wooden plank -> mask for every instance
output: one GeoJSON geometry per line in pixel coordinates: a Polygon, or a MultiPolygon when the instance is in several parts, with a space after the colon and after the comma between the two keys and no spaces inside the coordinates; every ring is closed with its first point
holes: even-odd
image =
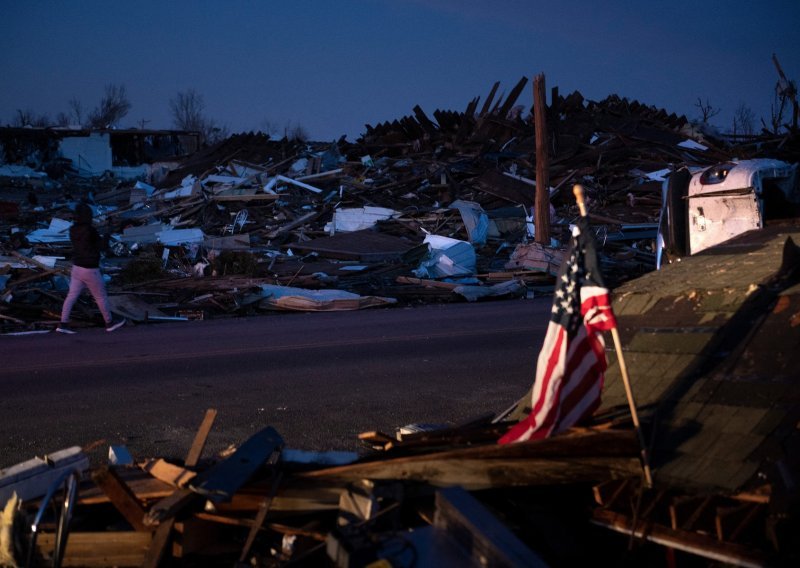
{"type": "Polygon", "coordinates": [[[483,116],[486,115],[490,108],[497,91],[500,85],[500,81],[495,82],[488,95],[480,112],[479,111],[479,116],[483,116]]]}
{"type": "Polygon", "coordinates": [[[370,431],[366,432],[358,433],[358,439],[363,443],[374,449],[379,450],[386,451],[393,447],[397,442],[396,438],[388,434],[378,431],[370,431]]]}
{"type": "MultiPolygon", "coordinates": [[[[339,484],[323,482],[302,482],[293,478],[275,498],[270,510],[288,513],[309,513],[337,510],[341,488],[339,484]]],[[[162,500],[172,495],[175,491],[174,487],[152,477],[140,470],[121,472],[122,477],[139,499],[149,501],[162,500]]],[[[230,503],[220,504],[216,507],[221,511],[248,513],[257,511],[261,502],[270,489],[268,483],[258,480],[247,484],[238,491],[230,503]]],[[[109,497],[94,485],[79,493],[77,505],[83,506],[110,503],[109,497]]],[[[152,524],[159,522],[156,517],[152,524]]]]}
{"type": "Polygon", "coordinates": [[[157,568],[161,563],[164,558],[170,543],[175,520],[171,518],[165,522],[160,524],[154,535],[146,554],[145,558],[142,564],[143,568],[157,568]]]}
{"type": "Polygon", "coordinates": [[[445,289],[446,290],[452,290],[460,286],[461,284],[440,281],[428,279],[422,279],[413,277],[401,276],[396,277],[396,283],[407,284],[414,284],[428,287],[445,289]]]}
{"type": "Polygon", "coordinates": [[[189,485],[193,490],[214,502],[230,501],[236,492],[274,453],[283,447],[283,439],[273,427],[267,427],[254,435],[242,444],[231,456],[197,476],[189,485]]]}
{"type": "Polygon", "coordinates": [[[625,479],[621,480],[610,480],[601,484],[593,486],[593,493],[595,501],[599,506],[610,507],[625,491],[629,489],[632,483],[632,479],[625,479]]]}
{"type": "Polygon", "coordinates": [[[217,409],[208,409],[205,414],[204,418],[197,432],[184,464],[189,468],[195,467],[198,463],[217,414],[217,409]]]}
{"type": "Polygon", "coordinates": [[[299,475],[305,478],[319,478],[325,475],[342,484],[356,481],[363,478],[378,480],[403,480],[427,483],[437,487],[460,485],[469,490],[476,490],[529,485],[538,485],[582,483],[595,483],[602,480],[627,477],[640,474],[641,468],[638,458],[605,457],[591,458],[519,458],[513,459],[491,458],[478,458],[420,459],[416,458],[402,458],[380,462],[363,463],[358,467],[343,466],[339,471],[326,470],[299,475]]]}
{"type": "MultiPolygon", "coordinates": [[[[118,475],[123,479],[128,486],[140,501],[153,500],[160,499],[172,493],[176,488],[152,477],[140,470],[136,469],[131,471],[126,470],[118,471],[118,475]]],[[[90,486],[79,493],[76,503],[78,505],[95,505],[110,502],[109,497],[98,487],[94,486],[90,486]]]]}
{"type": "Polygon", "coordinates": [[[528,567],[547,566],[545,562],[522,542],[478,501],[461,487],[450,487],[436,492],[436,511],[434,519],[434,528],[444,532],[458,543],[472,559],[475,566],[491,566],[499,568],[524,566],[528,567]]]}
{"type": "Polygon", "coordinates": [[[152,530],[144,522],[146,511],[144,507],[133,492],[119,476],[115,470],[108,467],[103,467],[92,472],[92,478],[95,483],[108,497],[110,501],[132,527],[135,531],[147,531],[152,530]]]}
{"type": "Polygon", "coordinates": [[[265,201],[277,201],[281,196],[277,194],[271,194],[261,193],[259,194],[217,194],[210,197],[211,201],[220,202],[236,202],[265,201]]]}
{"type": "Polygon", "coordinates": [[[669,506],[670,523],[672,529],[692,528],[688,520],[697,514],[699,508],[707,506],[707,502],[706,498],[692,495],[686,495],[673,498],[669,506]]]}
{"type": "Polygon", "coordinates": [[[173,517],[180,511],[184,509],[196,501],[200,497],[194,492],[187,489],[179,489],[155,503],[145,516],[144,521],[146,525],[153,526],[173,517]]]}
{"type": "Polygon", "coordinates": [[[282,476],[280,471],[272,484],[270,494],[262,501],[255,519],[248,533],[248,535],[239,557],[239,563],[245,563],[256,537],[261,529],[268,514],[273,500],[280,484],[282,476]]]}
{"type": "Polygon", "coordinates": [[[718,507],[715,518],[715,527],[718,540],[735,542],[742,533],[756,518],[762,511],[764,506],[756,503],[744,503],[730,507],[718,507]]]}
{"type": "MultiPolygon", "coordinates": [[[[284,535],[290,535],[303,536],[321,542],[325,542],[327,533],[285,525],[280,523],[267,523],[259,530],[263,532],[268,529],[284,535]]],[[[250,528],[255,525],[255,521],[250,519],[238,517],[233,517],[210,513],[201,512],[194,515],[195,518],[215,523],[239,527],[250,528]]]]}
{"type": "Polygon", "coordinates": [[[597,509],[593,512],[592,523],[626,535],[630,535],[638,539],[644,539],[665,546],[721,562],[740,566],[757,567],[767,566],[767,559],[762,552],[745,546],[728,543],[721,543],[713,537],[685,531],[671,529],[661,525],[649,522],[640,522],[635,525],[629,517],[603,509],[597,509]]]}
{"type": "Polygon", "coordinates": [[[710,505],[715,498],[715,496],[711,495],[702,498],[702,502],[697,506],[691,516],[679,527],[684,530],[693,530],[703,516],[708,514],[710,509],[710,505]]]}
{"type": "MultiPolygon", "coordinates": [[[[102,532],[70,532],[67,545],[62,562],[62,566],[67,567],[77,566],[106,568],[110,566],[126,567],[133,566],[141,566],[152,539],[151,533],[131,531],[104,531],[102,532]]],[[[55,537],[54,533],[40,533],[37,538],[37,548],[40,553],[47,558],[51,557],[54,549],[55,537]]]]}
{"type": "Polygon", "coordinates": [[[497,114],[501,119],[505,119],[519,97],[528,81],[527,77],[522,77],[511,91],[504,102],[498,107],[497,114]]]}
{"type": "Polygon", "coordinates": [[[150,460],[141,465],[142,469],[157,479],[176,487],[183,487],[191,481],[197,475],[197,473],[170,463],[161,458],[156,460],[150,460]]]}
{"type": "Polygon", "coordinates": [[[506,445],[490,444],[377,461],[363,462],[297,474],[300,479],[325,479],[345,483],[361,479],[411,480],[430,483],[435,486],[460,485],[469,490],[526,485],[587,481],[593,482],[641,475],[637,441],[631,432],[590,430],[567,436],[555,437],[543,440],[506,445]]]}

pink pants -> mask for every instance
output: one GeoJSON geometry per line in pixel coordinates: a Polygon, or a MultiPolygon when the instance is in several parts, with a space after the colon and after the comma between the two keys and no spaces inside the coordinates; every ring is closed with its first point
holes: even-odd
{"type": "Polygon", "coordinates": [[[61,322],[65,323],[69,322],[72,309],[84,288],[88,288],[96,303],[106,323],[110,322],[112,319],[108,304],[108,299],[104,281],[101,272],[99,268],[93,269],[85,268],[73,265],[71,272],[70,284],[69,291],[64,302],[61,315],[61,322]]]}

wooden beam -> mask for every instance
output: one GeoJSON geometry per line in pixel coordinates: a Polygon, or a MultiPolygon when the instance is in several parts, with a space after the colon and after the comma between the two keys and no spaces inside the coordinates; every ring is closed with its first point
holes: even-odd
{"type": "Polygon", "coordinates": [[[144,522],[146,511],[144,507],[133,492],[114,470],[108,467],[102,467],[92,473],[92,478],[95,483],[108,497],[110,501],[135,531],[150,531],[151,527],[147,526],[144,522]]]}
{"type": "Polygon", "coordinates": [[[469,490],[540,484],[594,481],[635,476],[641,473],[636,440],[631,433],[607,430],[602,432],[590,431],[542,440],[505,445],[491,444],[369,462],[362,462],[297,474],[297,478],[312,480],[327,479],[341,484],[363,479],[408,480],[426,482],[436,486],[460,485],[469,490]]]}
{"type": "Polygon", "coordinates": [[[701,503],[697,507],[690,517],[686,520],[680,528],[684,530],[693,530],[698,522],[704,514],[709,512],[709,507],[715,496],[711,495],[703,498],[701,503]]]}
{"type": "Polygon", "coordinates": [[[609,507],[613,505],[620,496],[625,490],[629,489],[632,483],[632,479],[613,479],[600,484],[593,487],[593,493],[595,501],[598,505],[605,507],[609,507]]]}
{"type": "Polygon", "coordinates": [[[212,408],[207,410],[203,420],[197,432],[186,459],[184,463],[186,467],[191,468],[197,466],[198,463],[217,414],[217,410],[212,408]]]}
{"type": "Polygon", "coordinates": [[[245,543],[240,554],[239,559],[239,563],[245,563],[249,554],[256,537],[261,529],[268,514],[272,503],[281,481],[282,474],[280,471],[271,485],[270,494],[263,500],[253,523],[250,529],[245,543]]]}
{"type": "Polygon", "coordinates": [[[153,526],[161,523],[173,517],[180,511],[184,509],[197,500],[199,496],[191,490],[185,489],[179,489],[154,504],[144,517],[144,523],[149,526],[153,526]]]}
{"type": "Polygon", "coordinates": [[[176,487],[185,487],[197,474],[195,472],[167,462],[162,458],[155,460],[150,460],[141,465],[142,469],[157,479],[176,487]]]}
{"type": "Polygon", "coordinates": [[[721,543],[713,537],[686,531],[675,530],[652,522],[640,522],[635,525],[629,517],[603,509],[597,509],[593,512],[592,523],[626,535],[631,535],[635,538],[645,540],[692,554],[725,563],[750,568],[763,568],[767,563],[767,559],[763,553],[745,546],[728,543],[721,543]]]}
{"type": "Polygon", "coordinates": [[[158,568],[164,558],[170,543],[175,520],[173,517],[165,522],[160,524],[154,535],[146,554],[145,558],[142,564],[143,568],[158,568]]]}
{"type": "Polygon", "coordinates": [[[764,506],[756,503],[742,503],[742,504],[730,507],[718,507],[715,519],[716,536],[721,541],[726,541],[735,542],[746,528],[751,525],[758,515],[764,510],[764,506]]]}
{"type": "Polygon", "coordinates": [[[489,93],[479,114],[482,117],[488,113],[494,98],[498,89],[500,85],[500,81],[495,82],[489,93]]]}
{"type": "Polygon", "coordinates": [[[511,91],[504,102],[498,107],[497,114],[501,120],[506,118],[506,117],[513,107],[528,81],[527,77],[522,77],[511,91]]]}
{"type": "Polygon", "coordinates": [[[671,528],[676,530],[681,529],[692,529],[691,519],[694,518],[700,508],[707,506],[708,502],[706,497],[702,497],[690,495],[686,495],[673,498],[668,508],[669,510],[671,528]]]}
{"type": "MultiPolygon", "coordinates": [[[[146,554],[152,540],[151,533],[127,531],[79,532],[72,531],[69,535],[68,542],[61,565],[65,567],[79,566],[84,567],[100,567],[105,568],[109,566],[123,567],[142,566],[146,554]]],[[[40,554],[46,558],[52,557],[55,540],[55,533],[40,533],[37,538],[37,548],[40,554]]]]}

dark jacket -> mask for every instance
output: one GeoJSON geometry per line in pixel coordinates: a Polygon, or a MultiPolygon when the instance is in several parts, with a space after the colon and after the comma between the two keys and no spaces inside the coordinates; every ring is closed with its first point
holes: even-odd
{"type": "Polygon", "coordinates": [[[73,248],[73,264],[80,267],[92,269],[99,268],[101,251],[105,249],[105,243],[97,231],[92,224],[92,210],[88,205],[81,203],[76,208],[74,224],[70,228],[69,232],[70,238],[73,248]]]}

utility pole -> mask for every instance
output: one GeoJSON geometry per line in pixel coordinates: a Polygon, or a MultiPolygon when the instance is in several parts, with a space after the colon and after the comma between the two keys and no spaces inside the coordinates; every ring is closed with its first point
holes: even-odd
{"type": "Polygon", "coordinates": [[[550,245],[550,210],[549,187],[549,157],[547,127],[547,115],[545,97],[545,78],[543,74],[539,74],[534,79],[533,85],[534,105],[535,137],[536,187],[534,208],[535,212],[535,241],[543,245],[550,245]]]}

